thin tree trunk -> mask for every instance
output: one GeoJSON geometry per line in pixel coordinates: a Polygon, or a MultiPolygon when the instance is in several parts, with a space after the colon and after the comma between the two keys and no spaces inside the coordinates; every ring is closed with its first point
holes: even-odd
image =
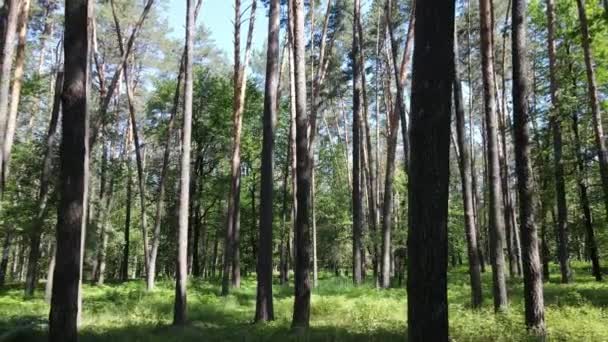
{"type": "Polygon", "coordinates": [[[130,158],[127,157],[127,174],[126,205],[125,203],[126,209],[124,228],[124,236],[123,257],[121,267],[121,280],[124,282],[128,280],[129,276],[128,269],[129,271],[130,244],[130,230],[131,220],[132,198],[132,174],[130,162],[130,158]]]}
{"type": "Polygon", "coordinates": [[[53,278],[53,287],[49,323],[49,341],[77,341],[77,325],[79,309],[81,264],[84,232],[86,194],[88,167],[88,124],[87,101],[89,30],[88,22],[90,10],[89,0],[66,0],[65,9],[65,77],[63,86],[62,105],[63,110],[60,161],[60,199],[58,209],[56,266],[53,278]]]}
{"type": "Polygon", "coordinates": [[[4,239],[2,247],[2,254],[0,262],[0,287],[4,286],[7,277],[6,277],[8,269],[8,264],[10,252],[11,243],[12,239],[12,232],[7,229],[5,233],[4,239]]]}
{"type": "Polygon", "coordinates": [[[40,256],[39,248],[41,236],[44,224],[48,211],[47,205],[52,171],[52,148],[54,144],[54,137],[57,127],[60,113],[61,97],[61,93],[63,85],[63,72],[57,72],[56,79],[52,111],[45,143],[45,150],[42,162],[42,171],[40,179],[40,185],[37,203],[37,212],[30,235],[30,250],[28,267],[26,279],[25,292],[25,296],[33,296],[36,287],[38,276],[38,263],[40,256]]]}
{"type": "Polygon", "coordinates": [[[556,229],[558,237],[558,253],[560,265],[562,283],[566,283],[570,282],[572,276],[569,263],[568,240],[568,215],[562,154],[562,135],[560,111],[560,103],[558,98],[557,67],[555,44],[555,22],[554,0],[546,0],[546,9],[548,32],[547,45],[548,49],[549,61],[551,108],[551,118],[550,122],[552,130],[553,140],[554,167],[558,220],[556,229]]]}
{"type": "MultiPolygon", "coordinates": [[[[2,39],[2,44],[0,52],[0,147],[2,147],[1,153],[3,153],[6,139],[7,121],[9,114],[9,97],[11,80],[12,78],[13,58],[15,51],[15,46],[14,42],[17,35],[17,30],[19,15],[21,11],[21,0],[6,0],[5,6],[6,8],[6,18],[2,39]]],[[[0,181],[0,193],[3,193],[5,179],[4,174],[4,166],[2,163],[1,167],[2,173],[0,181]]],[[[0,158],[0,164],[4,161],[5,157],[0,158]]]]}
{"type": "Polygon", "coordinates": [[[14,138],[20,101],[21,91],[25,65],[25,51],[27,40],[27,33],[30,5],[30,0],[22,0],[18,21],[17,29],[18,35],[18,41],[16,53],[12,88],[11,90],[9,111],[6,124],[6,130],[4,134],[4,142],[2,154],[2,173],[3,177],[1,181],[6,182],[9,172],[9,164],[14,138]]]}
{"type": "Polygon", "coordinates": [[[460,174],[462,189],[468,255],[470,284],[471,286],[471,304],[473,308],[479,308],[483,302],[480,269],[477,246],[477,229],[475,225],[472,187],[471,180],[470,145],[465,135],[465,116],[464,103],[460,79],[459,60],[458,37],[455,33],[454,42],[454,82],[453,91],[456,119],[457,142],[460,152],[459,158],[460,174]]]}
{"type": "Polygon", "coordinates": [[[448,341],[447,264],[448,233],[447,228],[449,189],[449,164],[451,101],[452,88],[454,81],[454,27],[455,5],[454,1],[427,1],[417,3],[415,12],[416,22],[416,33],[414,45],[411,109],[411,145],[408,210],[409,216],[407,251],[408,277],[407,281],[408,301],[408,341],[448,341]]]}
{"type": "Polygon", "coordinates": [[[608,150],[604,138],[600,105],[598,97],[597,84],[594,67],[594,63],[590,40],[591,39],[585,6],[585,0],[577,0],[577,5],[581,31],[582,44],[586,69],[589,103],[591,109],[593,121],[593,127],[595,135],[595,142],[598,155],[603,194],[603,198],[607,217],[608,215],[608,150]]]}
{"type": "Polygon", "coordinates": [[[187,253],[188,231],[188,214],[190,182],[190,160],[193,98],[193,49],[195,29],[195,22],[193,0],[187,0],[186,37],[185,77],[184,110],[182,134],[182,147],[181,162],[179,216],[178,236],[177,265],[173,325],[184,325],[187,321],[187,253]]]}
{"type": "Polygon", "coordinates": [[[544,306],[542,275],[542,267],[539,254],[539,246],[534,211],[536,207],[534,201],[534,191],[530,153],[531,147],[530,143],[528,101],[529,83],[527,75],[526,52],[527,54],[526,21],[526,0],[513,0],[512,17],[512,41],[513,85],[514,130],[516,170],[518,181],[519,204],[523,254],[525,318],[526,326],[536,334],[545,335],[544,306]]]}
{"type": "Polygon", "coordinates": [[[273,206],[274,160],[273,156],[274,150],[274,139],[278,105],[279,62],[280,0],[271,0],[270,5],[268,35],[265,93],[264,102],[263,133],[262,158],[260,171],[261,175],[259,238],[257,265],[257,288],[255,322],[274,320],[274,314],[272,289],[273,253],[273,206]]]}
{"type": "Polygon", "coordinates": [[[297,188],[296,192],[297,202],[297,213],[295,223],[296,254],[294,307],[293,312],[292,327],[296,329],[304,329],[309,326],[310,314],[310,305],[311,287],[309,275],[310,267],[310,259],[309,200],[311,176],[311,168],[308,150],[309,146],[307,130],[308,124],[306,105],[307,101],[306,88],[306,64],[304,34],[304,21],[303,0],[290,0],[293,24],[293,48],[294,64],[296,128],[297,168],[297,188]]]}
{"type": "Polygon", "coordinates": [[[507,293],[505,277],[504,252],[503,252],[505,228],[502,200],[502,189],[500,181],[500,168],[498,148],[498,122],[496,112],[496,100],[494,94],[494,69],[492,35],[493,29],[491,17],[491,0],[480,0],[480,25],[482,68],[484,92],[484,98],[486,121],[486,128],[489,192],[489,213],[490,249],[492,262],[494,305],[495,311],[504,311],[507,307],[507,293]]]}
{"type": "Polygon", "coordinates": [[[56,258],[56,243],[52,243],[52,245],[51,249],[52,249],[49,261],[47,276],[45,287],[45,302],[50,303],[51,303],[53,286],[53,277],[55,268],[56,258]]]}

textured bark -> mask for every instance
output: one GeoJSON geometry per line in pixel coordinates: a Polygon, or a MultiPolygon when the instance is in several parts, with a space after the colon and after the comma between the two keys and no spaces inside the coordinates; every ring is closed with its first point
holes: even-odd
{"type": "Polygon", "coordinates": [[[571,279],[571,272],[569,263],[568,240],[568,216],[565,185],[563,160],[562,159],[562,121],[560,115],[560,105],[558,97],[559,86],[557,82],[557,67],[555,43],[555,26],[554,21],[555,13],[553,0],[546,0],[546,9],[548,33],[547,44],[549,59],[550,90],[551,106],[551,114],[550,121],[553,139],[554,168],[555,178],[555,188],[557,207],[557,224],[556,231],[558,239],[558,255],[560,266],[562,283],[568,283],[571,279]]]}
{"type": "MultiPolygon", "coordinates": [[[[0,154],[3,154],[6,139],[7,121],[9,114],[9,99],[10,87],[12,76],[12,72],[15,49],[14,41],[17,34],[17,28],[19,16],[21,9],[21,0],[6,0],[5,4],[6,10],[6,17],[1,38],[0,55],[0,147],[2,147],[0,154]]],[[[3,161],[5,160],[4,155],[0,159],[2,174],[0,181],[0,193],[3,192],[5,178],[3,177],[4,169],[3,161]]]]}
{"type": "Polygon", "coordinates": [[[309,275],[310,267],[310,243],[309,200],[311,176],[311,168],[309,164],[308,151],[309,144],[307,131],[308,127],[307,107],[305,53],[303,0],[291,0],[293,27],[293,50],[294,64],[296,131],[297,188],[296,192],[297,202],[297,211],[295,223],[296,258],[295,263],[295,291],[292,327],[296,329],[304,329],[309,326],[310,314],[310,305],[311,287],[309,275]]]}
{"type": "MultiPolygon", "coordinates": [[[[145,197],[145,179],[141,147],[142,144],[140,140],[136,117],[136,110],[134,104],[134,86],[130,80],[129,71],[129,63],[125,60],[123,68],[123,74],[128,101],[128,105],[131,125],[131,129],[133,133],[133,141],[135,149],[138,179],[138,183],[140,202],[140,223],[142,231],[144,254],[144,267],[147,273],[148,268],[149,254],[149,248],[147,228],[146,204],[145,197]]],[[[124,55],[126,51],[124,46],[122,33],[119,21],[117,16],[114,0],[111,1],[113,18],[118,39],[118,44],[121,55],[124,55]]]]}
{"type": "Polygon", "coordinates": [[[244,61],[241,61],[240,41],[242,16],[241,9],[241,0],[235,0],[234,37],[234,71],[233,78],[234,88],[233,111],[233,140],[231,164],[231,186],[228,201],[228,214],[226,224],[226,233],[224,263],[222,287],[222,295],[228,295],[230,286],[240,288],[240,260],[239,251],[240,201],[241,157],[240,153],[241,147],[242,118],[244,110],[247,81],[247,69],[250,59],[257,1],[253,0],[251,6],[248,31],[244,61]]]}
{"type": "MultiPolygon", "coordinates": [[[[587,171],[586,168],[579,133],[579,119],[576,109],[572,115],[572,127],[574,142],[573,140],[577,164],[577,180],[579,191],[578,196],[579,194],[580,205],[583,212],[586,238],[586,245],[589,257],[591,259],[592,267],[592,273],[597,281],[602,281],[602,273],[599,259],[599,255],[596,241],[594,227],[590,205],[590,200],[588,194],[588,186],[586,176],[587,171]]],[[[573,88],[576,89],[576,81],[573,88]]]]}
{"type": "Polygon", "coordinates": [[[88,139],[87,90],[88,70],[89,32],[88,18],[89,6],[88,0],[66,0],[65,9],[65,32],[64,36],[65,70],[62,99],[63,116],[62,121],[62,136],[60,152],[60,183],[59,187],[60,199],[58,209],[56,266],[53,278],[53,287],[49,323],[49,341],[77,341],[77,324],[80,288],[79,283],[81,273],[83,226],[85,219],[84,211],[86,198],[88,139]]]}
{"type": "Polygon", "coordinates": [[[541,335],[545,335],[544,306],[542,275],[542,269],[539,252],[539,246],[534,211],[536,207],[534,197],[534,190],[532,170],[532,164],[530,158],[531,145],[530,141],[529,124],[530,119],[528,105],[529,83],[527,75],[528,68],[526,61],[527,48],[526,27],[526,0],[513,0],[512,15],[512,35],[513,105],[515,154],[516,170],[518,182],[519,207],[523,255],[524,286],[525,320],[526,326],[535,333],[541,335]]]}
{"type": "Polygon", "coordinates": [[[454,27],[455,1],[433,1],[418,2],[415,10],[416,26],[413,61],[413,75],[411,105],[411,157],[410,162],[408,211],[409,215],[407,251],[408,276],[407,282],[408,302],[408,341],[448,341],[447,264],[447,226],[449,187],[449,159],[452,85],[454,81],[454,27]]]}
{"type": "Polygon", "coordinates": [[[494,68],[492,35],[491,0],[480,0],[480,26],[482,67],[486,128],[486,132],[489,192],[489,210],[490,252],[492,261],[494,305],[495,311],[501,311],[507,309],[507,295],[503,246],[505,242],[505,225],[503,213],[502,194],[498,146],[498,121],[496,111],[496,102],[494,88],[494,68]]]}
{"type": "Polygon", "coordinates": [[[578,10],[581,32],[582,44],[586,69],[588,93],[589,99],[589,105],[591,109],[593,121],[593,127],[595,135],[595,141],[599,162],[604,204],[606,211],[608,217],[608,150],[605,143],[600,106],[598,95],[597,84],[594,66],[593,54],[591,48],[589,28],[585,6],[585,0],[576,0],[578,10]]]}
{"type": "Polygon", "coordinates": [[[18,35],[18,41],[15,60],[13,81],[10,98],[10,105],[6,125],[2,155],[2,181],[5,183],[9,173],[9,164],[14,138],[20,101],[21,91],[25,67],[25,51],[27,40],[27,33],[30,5],[30,0],[21,0],[17,29],[18,35]]]}
{"type": "Polygon", "coordinates": [[[8,264],[10,252],[11,243],[12,239],[12,232],[8,229],[5,233],[2,246],[2,253],[0,261],[0,287],[4,286],[7,277],[6,277],[8,269],[8,264]]]}
{"type": "Polygon", "coordinates": [[[180,195],[177,239],[178,243],[177,258],[176,262],[177,266],[176,279],[173,325],[184,325],[187,321],[187,253],[188,231],[188,213],[190,189],[190,164],[193,99],[193,49],[195,29],[195,24],[193,0],[187,0],[186,36],[185,61],[185,78],[184,108],[182,134],[181,169],[180,182],[180,195]]]}
{"type": "Polygon", "coordinates": [[[274,133],[277,115],[279,71],[279,62],[280,0],[272,0],[270,4],[270,10],[268,28],[268,39],[263,123],[263,140],[261,170],[260,214],[259,227],[259,240],[257,264],[257,286],[255,322],[274,320],[274,314],[272,290],[273,252],[273,182],[274,160],[273,156],[274,150],[274,133]]]}
{"type": "Polygon", "coordinates": [[[25,296],[33,296],[36,287],[38,276],[38,263],[40,256],[40,243],[41,235],[48,212],[47,204],[52,173],[52,148],[54,144],[54,138],[57,128],[59,118],[61,101],[61,95],[63,84],[63,72],[57,72],[55,84],[53,104],[49,126],[45,142],[45,149],[42,162],[42,170],[40,178],[40,183],[39,192],[37,200],[37,212],[31,229],[30,238],[30,250],[27,274],[26,278],[25,291],[25,296]]]}
{"type": "Polygon", "coordinates": [[[353,122],[352,126],[353,136],[352,163],[353,161],[352,175],[353,188],[352,195],[352,211],[353,225],[352,223],[353,256],[352,260],[353,266],[353,281],[356,286],[362,282],[362,269],[361,265],[362,255],[361,256],[363,216],[360,168],[361,164],[360,157],[360,124],[362,109],[362,82],[361,78],[362,68],[360,64],[359,54],[361,53],[360,48],[357,24],[356,24],[360,17],[360,0],[355,0],[353,7],[353,16],[354,14],[353,27],[352,62],[353,76],[353,122]]]}
{"type": "Polygon", "coordinates": [[[454,42],[454,82],[453,91],[456,119],[457,145],[460,151],[459,160],[459,165],[463,199],[464,214],[468,256],[470,282],[471,288],[471,304],[473,308],[479,308],[482,303],[482,292],[480,268],[478,255],[477,236],[477,228],[475,224],[472,187],[471,180],[470,145],[465,134],[465,114],[463,97],[460,78],[459,61],[458,37],[455,33],[454,42]]]}

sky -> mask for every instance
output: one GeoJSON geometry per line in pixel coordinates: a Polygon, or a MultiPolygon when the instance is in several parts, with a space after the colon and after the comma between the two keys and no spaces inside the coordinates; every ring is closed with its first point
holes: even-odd
{"type": "MultiPolygon", "coordinates": [[[[207,29],[211,32],[211,37],[217,46],[226,53],[226,56],[232,60],[233,52],[233,29],[234,9],[232,0],[203,0],[203,4],[197,21],[197,25],[203,23],[207,29]]],[[[168,10],[167,14],[170,25],[173,27],[173,34],[177,37],[184,37],[185,20],[186,10],[186,0],[168,0],[168,10]]],[[[253,49],[260,49],[264,44],[266,37],[268,21],[267,16],[267,12],[262,3],[258,1],[253,39],[253,49]]],[[[242,27],[241,40],[241,48],[244,49],[248,26],[249,10],[245,15],[246,20],[242,27]]],[[[242,0],[241,9],[247,9],[250,5],[250,0],[242,0]]]]}

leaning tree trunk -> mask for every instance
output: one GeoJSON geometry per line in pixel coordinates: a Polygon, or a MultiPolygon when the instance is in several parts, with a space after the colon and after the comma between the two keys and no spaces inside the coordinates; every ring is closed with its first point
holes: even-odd
{"type": "Polygon", "coordinates": [[[42,162],[42,171],[40,179],[40,184],[37,202],[37,211],[30,234],[30,252],[28,260],[28,267],[26,279],[25,296],[33,296],[36,287],[38,276],[38,263],[40,256],[40,242],[41,236],[48,210],[47,206],[49,194],[49,187],[51,182],[52,168],[52,149],[59,118],[61,101],[61,90],[63,86],[63,80],[64,76],[63,72],[57,72],[56,78],[53,104],[51,117],[45,143],[45,150],[42,162]]]}
{"type": "Polygon", "coordinates": [[[273,252],[273,180],[274,160],[273,156],[274,150],[274,133],[277,114],[279,72],[279,29],[280,5],[279,0],[272,0],[270,4],[270,11],[268,29],[268,39],[264,107],[263,127],[264,131],[263,136],[261,175],[259,238],[257,265],[257,286],[256,309],[254,322],[274,320],[274,314],[272,290],[273,252]]]}
{"type": "Polygon", "coordinates": [[[353,122],[352,126],[353,134],[353,141],[352,158],[353,162],[352,175],[353,186],[352,197],[352,213],[353,221],[352,228],[353,234],[353,257],[352,261],[353,265],[353,281],[356,286],[362,282],[362,269],[361,265],[362,255],[361,251],[362,241],[362,226],[363,222],[362,218],[363,214],[360,169],[360,124],[362,108],[361,100],[362,92],[362,83],[361,78],[362,68],[360,64],[359,53],[360,55],[358,30],[356,22],[359,20],[360,12],[360,0],[355,0],[354,5],[353,35],[352,54],[353,84],[353,122]]]}
{"type": "Polygon", "coordinates": [[[529,82],[527,77],[526,50],[527,46],[526,29],[526,0],[513,0],[512,15],[512,36],[513,106],[516,172],[518,180],[519,203],[523,256],[524,286],[525,318],[526,326],[536,334],[545,335],[543,286],[542,279],[542,267],[539,252],[539,244],[534,212],[535,208],[533,176],[530,155],[531,146],[530,142],[529,123],[530,119],[527,99],[529,88],[529,82]]]}
{"type": "Polygon", "coordinates": [[[416,33],[414,45],[411,108],[411,145],[408,211],[409,217],[407,251],[408,257],[408,277],[407,281],[408,301],[408,341],[448,341],[447,264],[448,235],[447,230],[449,187],[449,164],[451,105],[451,97],[454,78],[454,31],[455,1],[435,1],[417,2],[415,13],[416,21],[416,33]]]}
{"type": "Polygon", "coordinates": [[[498,122],[496,112],[496,102],[494,90],[494,68],[492,34],[493,30],[491,16],[491,0],[480,0],[480,25],[482,68],[486,125],[486,129],[489,193],[489,213],[490,249],[492,262],[493,280],[494,307],[496,311],[504,311],[507,307],[507,293],[505,275],[505,267],[503,247],[505,240],[505,224],[503,215],[502,194],[498,145],[498,122]]]}
{"type": "Polygon", "coordinates": [[[184,106],[182,137],[181,172],[180,179],[181,188],[180,193],[178,224],[178,236],[177,265],[174,310],[173,325],[184,325],[187,321],[187,253],[188,231],[188,216],[190,181],[190,160],[192,121],[193,93],[193,49],[195,24],[193,0],[187,0],[186,36],[185,81],[184,106]]]}
{"type": "Polygon", "coordinates": [[[292,327],[298,329],[309,327],[311,287],[309,273],[310,269],[310,245],[309,198],[311,182],[311,169],[309,164],[308,151],[309,146],[307,130],[308,128],[306,84],[306,79],[305,62],[306,64],[304,33],[304,19],[303,0],[291,0],[293,27],[294,78],[295,82],[296,145],[297,167],[297,188],[296,192],[297,202],[297,211],[295,223],[296,256],[295,265],[295,291],[292,327]]]}
{"type": "Polygon", "coordinates": [[[596,147],[599,159],[600,172],[603,194],[604,203],[607,217],[608,215],[608,150],[604,138],[600,105],[598,97],[597,85],[590,39],[591,40],[585,7],[585,0],[576,0],[577,4],[581,31],[582,44],[586,69],[589,103],[592,113],[596,147]]]}
{"type": "Polygon", "coordinates": [[[89,33],[88,16],[90,9],[88,0],[65,0],[65,31],[64,35],[65,71],[62,99],[63,114],[62,123],[62,137],[60,153],[60,184],[59,189],[60,197],[58,209],[56,266],[53,278],[54,282],[49,321],[49,341],[78,341],[77,324],[80,288],[79,283],[81,273],[83,222],[85,217],[84,208],[86,192],[87,158],[89,146],[88,131],[87,96],[89,33]]]}
{"type": "Polygon", "coordinates": [[[27,32],[30,4],[30,0],[22,0],[18,21],[17,31],[18,33],[18,41],[15,62],[13,81],[10,98],[10,105],[4,135],[4,142],[2,154],[2,177],[4,183],[8,177],[10,159],[14,138],[20,101],[21,91],[25,65],[25,51],[27,40],[27,32]]]}
{"type": "Polygon", "coordinates": [[[546,9],[548,32],[547,43],[549,59],[550,86],[551,106],[551,117],[550,122],[552,130],[553,140],[554,167],[555,177],[555,190],[557,206],[557,224],[556,231],[558,238],[558,254],[560,266],[562,283],[568,283],[571,279],[571,272],[569,263],[568,240],[568,214],[566,198],[566,191],[564,175],[564,167],[562,157],[562,131],[561,127],[562,121],[560,117],[560,103],[558,97],[559,88],[557,78],[557,67],[555,43],[555,26],[554,21],[555,13],[553,0],[546,0],[546,9]]]}
{"type": "MultiPolygon", "coordinates": [[[[5,137],[7,120],[9,115],[9,101],[10,86],[12,77],[13,57],[15,50],[15,45],[14,43],[17,32],[18,19],[21,8],[21,0],[6,0],[5,5],[7,13],[5,25],[2,33],[0,51],[0,148],[1,146],[0,154],[4,151],[5,137]]],[[[0,175],[0,193],[3,193],[5,179],[3,175],[4,171],[3,163],[0,168],[2,171],[2,175],[0,175]]],[[[3,155],[0,159],[0,165],[5,158],[3,155]]]]}
{"type": "Polygon", "coordinates": [[[481,275],[478,255],[479,255],[477,243],[478,239],[474,216],[473,196],[471,180],[470,145],[465,135],[465,112],[460,78],[459,63],[458,36],[455,33],[454,42],[454,81],[453,92],[456,118],[457,144],[460,152],[459,157],[459,165],[463,199],[465,226],[466,233],[471,291],[471,304],[473,308],[479,308],[482,303],[482,296],[481,275]]]}

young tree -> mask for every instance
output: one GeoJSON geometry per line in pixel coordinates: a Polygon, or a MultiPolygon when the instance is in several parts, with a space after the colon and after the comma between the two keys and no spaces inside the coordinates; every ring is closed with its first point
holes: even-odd
{"type": "Polygon", "coordinates": [[[558,250],[558,254],[560,265],[562,283],[569,283],[571,276],[569,261],[568,242],[568,232],[567,221],[568,215],[562,154],[562,139],[560,109],[558,96],[559,86],[557,82],[557,67],[555,43],[555,19],[554,0],[546,0],[547,29],[548,31],[547,42],[549,61],[551,112],[551,125],[553,137],[553,143],[554,165],[557,207],[557,220],[558,250]]]}
{"type": "Polygon", "coordinates": [[[496,108],[493,51],[493,31],[491,9],[491,0],[479,0],[482,68],[484,99],[485,123],[486,129],[489,197],[489,212],[490,250],[492,262],[493,280],[494,307],[496,311],[501,311],[507,308],[507,295],[505,275],[505,268],[503,246],[505,241],[504,234],[503,198],[501,184],[498,144],[498,124],[496,108]]]}
{"type": "Polygon", "coordinates": [[[279,30],[280,4],[279,0],[271,0],[270,5],[270,11],[268,29],[268,39],[263,124],[264,128],[261,173],[261,187],[258,260],[257,258],[257,292],[255,322],[274,320],[274,315],[272,291],[272,267],[273,245],[273,177],[274,161],[273,157],[274,145],[274,131],[277,114],[278,102],[279,62],[279,30]]]}
{"type": "Polygon", "coordinates": [[[185,78],[184,107],[182,137],[181,169],[180,182],[181,183],[179,209],[178,234],[177,269],[175,293],[175,300],[173,325],[184,325],[187,320],[187,255],[188,233],[188,217],[190,182],[190,160],[192,121],[193,97],[193,50],[195,25],[193,0],[187,0],[186,38],[185,78]]]}
{"type": "Polygon", "coordinates": [[[408,210],[409,216],[407,251],[408,259],[408,277],[407,281],[408,303],[408,341],[448,341],[447,264],[447,227],[448,203],[451,96],[454,79],[454,59],[453,55],[455,2],[451,0],[417,1],[415,12],[416,21],[415,26],[416,33],[414,44],[411,107],[411,129],[410,133],[411,145],[408,210]]]}
{"type": "Polygon", "coordinates": [[[525,320],[528,328],[541,336],[545,334],[542,270],[539,251],[539,243],[534,213],[535,208],[533,179],[530,152],[531,148],[530,143],[528,101],[529,83],[527,73],[526,52],[527,54],[526,21],[526,0],[513,0],[512,15],[512,37],[513,107],[516,171],[517,175],[520,210],[520,227],[522,239],[524,282],[525,320]]]}
{"type": "Polygon", "coordinates": [[[65,341],[77,341],[77,321],[79,302],[81,263],[81,253],[86,189],[87,159],[89,146],[88,133],[87,93],[89,37],[88,17],[90,4],[88,0],[66,0],[65,7],[64,59],[65,69],[62,102],[63,113],[62,122],[62,137],[60,155],[60,199],[58,209],[56,264],[53,280],[53,290],[49,321],[49,340],[54,342],[65,341]]]}
{"type": "Polygon", "coordinates": [[[304,329],[309,327],[311,286],[309,273],[310,269],[310,254],[309,201],[311,174],[308,155],[308,120],[306,107],[307,101],[306,86],[304,26],[304,19],[303,0],[290,0],[293,17],[293,50],[294,64],[296,129],[297,183],[297,211],[295,223],[296,256],[295,265],[295,291],[292,327],[298,329],[304,329]]]}
{"type": "Polygon", "coordinates": [[[466,138],[465,127],[465,113],[461,82],[460,77],[458,39],[457,33],[455,34],[454,41],[454,82],[453,91],[455,110],[457,138],[457,143],[459,151],[459,166],[463,199],[464,215],[469,267],[469,273],[471,289],[471,304],[473,308],[479,308],[482,303],[482,292],[481,275],[478,255],[477,234],[477,228],[475,224],[473,202],[473,191],[471,181],[471,165],[470,160],[471,146],[466,138]]]}

